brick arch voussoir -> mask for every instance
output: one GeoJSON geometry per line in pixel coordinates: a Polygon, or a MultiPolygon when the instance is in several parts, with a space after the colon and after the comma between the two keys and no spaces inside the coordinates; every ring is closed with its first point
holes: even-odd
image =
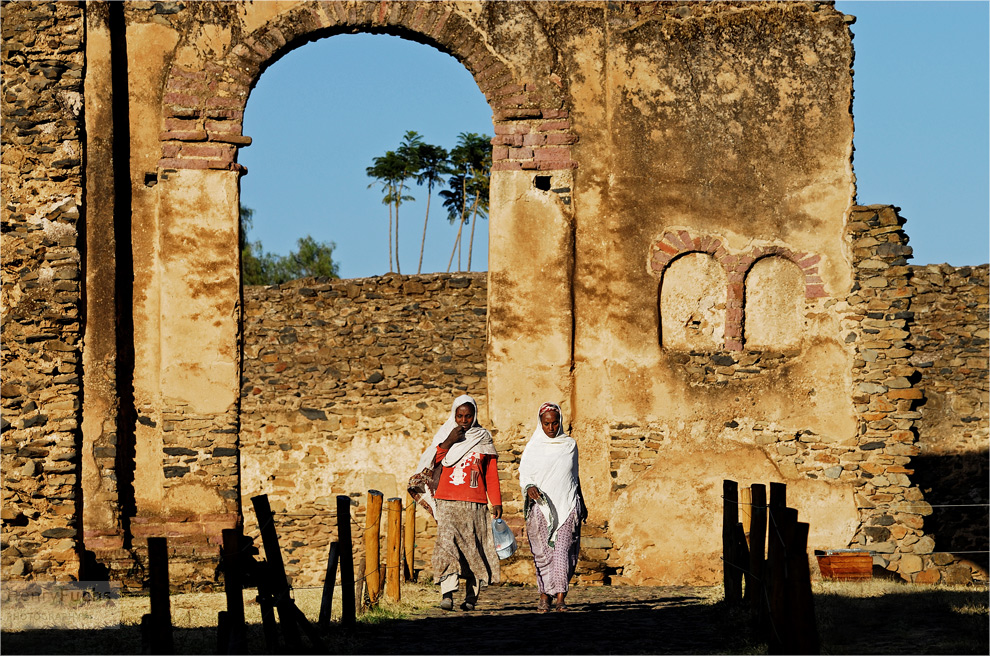
{"type": "Polygon", "coordinates": [[[495,135],[493,139],[493,170],[556,170],[577,168],[570,147],[578,140],[572,128],[559,80],[540,85],[513,70],[490,46],[484,36],[448,2],[385,1],[315,2],[299,5],[239,39],[220,62],[205,62],[196,70],[173,65],[167,78],[163,98],[160,168],[237,170],[242,173],[246,170],[236,162],[238,147],[251,144],[251,138],[243,135],[243,115],[250,91],[265,69],[289,51],[310,40],[345,31],[363,31],[389,33],[426,43],[457,58],[469,71],[492,108],[495,135]]]}
{"type": "Polygon", "coordinates": [[[824,287],[824,282],[819,273],[819,264],[821,260],[821,255],[795,251],[781,246],[762,246],[753,249],[746,255],[749,260],[743,275],[743,281],[757,261],[770,257],[778,257],[788,260],[800,269],[805,282],[805,299],[811,299],[820,298],[829,296],[824,287]]]}

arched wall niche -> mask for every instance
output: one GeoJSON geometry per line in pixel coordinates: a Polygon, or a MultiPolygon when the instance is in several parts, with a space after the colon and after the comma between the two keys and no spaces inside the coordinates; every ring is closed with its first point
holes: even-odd
{"type": "Polygon", "coordinates": [[[665,270],[660,284],[659,305],[660,343],[663,348],[684,351],[710,351],[721,350],[725,336],[725,308],[727,281],[723,268],[709,253],[690,252],[681,255],[672,261],[665,270]]]}
{"type": "Polygon", "coordinates": [[[745,277],[744,320],[744,343],[748,349],[779,351],[799,346],[804,333],[804,317],[805,283],[802,270],[792,260],[776,255],[771,255],[758,259],[751,267],[745,277]]]}
{"type": "MultiPolygon", "coordinates": [[[[724,306],[724,350],[741,352],[744,348],[743,329],[745,312],[746,278],[756,261],[772,256],[791,263],[798,269],[792,285],[800,304],[805,299],[816,299],[828,296],[818,269],[821,255],[794,251],[784,246],[776,245],[756,246],[743,253],[732,253],[725,247],[723,239],[709,235],[694,236],[687,229],[673,229],[666,232],[651,247],[648,259],[648,270],[661,280],[661,289],[658,296],[658,315],[661,344],[664,348],[677,348],[662,336],[664,329],[663,282],[671,265],[688,253],[706,253],[725,270],[726,294],[724,306]]],[[[771,296],[756,293],[757,303],[772,305],[771,296]]],[[[764,334],[757,329],[757,342],[781,336],[770,333],[764,334]]],[[[760,312],[775,312],[780,311],[771,309],[760,312]]],[[[671,316],[679,314],[677,310],[671,316]]]]}

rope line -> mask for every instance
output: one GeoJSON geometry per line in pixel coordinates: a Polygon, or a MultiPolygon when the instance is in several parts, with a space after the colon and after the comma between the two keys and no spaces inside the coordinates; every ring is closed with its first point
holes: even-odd
{"type": "MultiPolygon", "coordinates": [[[[932,504],[925,502],[914,503],[908,502],[902,502],[895,504],[879,504],[872,506],[857,506],[857,509],[878,509],[902,507],[922,507],[939,508],[962,507],[990,507],[990,503],[958,504],[932,504]]],[[[771,508],[770,504],[764,505],[758,505],[751,502],[747,502],[736,500],[720,495],[723,500],[729,501],[738,505],[746,505],[754,508],[765,509],[771,508]]]]}

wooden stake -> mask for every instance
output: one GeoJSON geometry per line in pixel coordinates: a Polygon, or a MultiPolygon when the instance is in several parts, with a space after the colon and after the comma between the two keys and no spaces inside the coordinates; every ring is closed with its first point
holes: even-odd
{"type": "Polygon", "coordinates": [[[282,653],[278,633],[278,625],[275,618],[274,607],[274,599],[271,593],[270,586],[269,563],[261,560],[256,569],[258,594],[257,599],[260,610],[267,653],[272,654],[282,653]]]}
{"type": "Polygon", "coordinates": [[[338,542],[335,541],[330,543],[330,547],[321,603],[319,618],[317,624],[320,629],[328,632],[331,620],[333,592],[338,569],[339,553],[338,542]]]}
{"type": "Polygon", "coordinates": [[[400,563],[401,555],[400,551],[402,502],[400,498],[389,498],[388,503],[387,534],[386,594],[393,603],[401,600],[401,578],[400,563]]]}
{"type": "Polygon", "coordinates": [[[362,556],[353,586],[354,604],[353,606],[355,615],[360,614],[364,606],[364,590],[366,586],[366,557],[362,556]]]}
{"type": "Polygon", "coordinates": [[[790,624],[795,628],[791,633],[792,642],[788,647],[788,652],[794,654],[820,654],[820,648],[811,582],[810,569],[807,550],[807,542],[810,526],[806,523],[795,523],[792,535],[793,539],[788,549],[788,591],[789,600],[788,607],[791,613],[790,624]]]}
{"type": "Polygon", "coordinates": [[[406,505],[404,521],[404,551],[405,569],[404,573],[406,581],[411,581],[415,579],[415,543],[416,503],[411,496],[406,494],[406,505]]]}
{"type": "Polygon", "coordinates": [[[739,508],[740,520],[743,526],[747,541],[747,546],[750,542],[750,538],[752,517],[752,487],[744,487],[739,490],[739,508]]]}
{"type": "Polygon", "coordinates": [[[168,565],[167,538],[162,537],[149,537],[148,544],[150,599],[150,622],[151,640],[150,647],[153,654],[174,654],[173,634],[170,611],[170,583],[168,565]]]}
{"type": "Polygon", "coordinates": [[[381,580],[381,573],[380,566],[381,558],[380,549],[381,515],[383,503],[383,493],[377,490],[369,490],[367,494],[367,509],[364,536],[366,571],[365,578],[369,594],[369,604],[375,605],[378,599],[381,580]]]}
{"type": "Polygon", "coordinates": [[[767,531],[766,485],[754,483],[751,487],[752,512],[749,538],[750,550],[749,571],[754,582],[752,586],[747,581],[746,597],[750,604],[751,612],[757,624],[759,634],[765,636],[759,627],[765,626],[766,618],[766,605],[764,572],[766,555],[765,550],[767,531]]]}
{"type": "Polygon", "coordinates": [[[225,617],[228,638],[221,646],[225,653],[245,653],[245,626],[243,596],[243,580],[240,568],[240,556],[239,549],[241,534],[241,529],[222,529],[224,585],[227,605],[225,617]]]}
{"type": "Polygon", "coordinates": [[[295,615],[291,607],[293,603],[290,594],[290,587],[285,573],[284,562],[280,549],[274,518],[267,495],[259,495],[251,498],[259,526],[268,567],[268,576],[270,591],[276,605],[282,635],[288,649],[294,653],[299,653],[301,646],[295,615]]]}
{"type": "Polygon", "coordinates": [[[770,513],[769,539],[768,546],[772,548],[768,561],[768,568],[770,572],[770,622],[772,627],[768,643],[768,654],[789,654],[793,639],[794,628],[790,622],[790,612],[788,606],[788,579],[787,550],[792,541],[798,512],[790,508],[772,507],[770,513]]]}
{"type": "Polygon", "coordinates": [[[349,497],[345,495],[338,495],[336,500],[338,529],[338,546],[340,557],[340,565],[342,596],[342,625],[346,628],[353,628],[356,624],[356,617],[355,610],[353,548],[351,538],[350,513],[351,502],[349,497]]]}
{"type": "Polygon", "coordinates": [[[729,480],[723,480],[723,516],[722,537],[724,598],[728,604],[735,604],[740,602],[742,598],[742,572],[734,566],[737,561],[735,532],[738,521],[738,511],[737,498],[738,486],[736,482],[729,480]]]}

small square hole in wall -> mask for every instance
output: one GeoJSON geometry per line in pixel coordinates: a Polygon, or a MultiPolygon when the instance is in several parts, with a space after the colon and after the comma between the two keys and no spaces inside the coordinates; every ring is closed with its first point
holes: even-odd
{"type": "Polygon", "coordinates": [[[534,178],[534,187],[542,191],[549,191],[551,187],[551,176],[539,175],[534,178]]]}

